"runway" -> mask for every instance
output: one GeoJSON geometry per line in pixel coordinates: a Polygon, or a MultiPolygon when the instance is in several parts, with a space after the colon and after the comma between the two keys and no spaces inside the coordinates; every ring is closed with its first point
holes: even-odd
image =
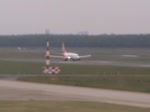
{"type": "Polygon", "coordinates": [[[0,100],[42,100],[61,101],[88,101],[97,102],[108,103],[124,105],[141,107],[146,108],[150,108],[150,94],[142,93],[131,92],[117,91],[113,90],[97,89],[81,87],[65,86],[59,85],[43,84],[31,83],[15,81],[5,80],[0,80],[0,100]]]}
{"type": "MultiPolygon", "coordinates": [[[[120,66],[135,67],[150,67],[150,63],[145,63],[135,62],[131,62],[115,61],[111,61],[95,60],[85,60],[75,61],[71,61],[55,60],[51,60],[51,63],[64,64],[68,64],[83,65],[107,65],[116,66],[120,66]]],[[[34,62],[45,63],[45,60],[43,59],[13,59],[9,58],[5,59],[6,58],[0,58],[0,60],[11,61],[27,62],[34,62]]]]}

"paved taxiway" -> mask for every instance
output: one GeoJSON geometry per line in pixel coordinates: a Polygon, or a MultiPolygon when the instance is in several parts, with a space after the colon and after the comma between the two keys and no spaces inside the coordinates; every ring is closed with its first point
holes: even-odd
{"type": "Polygon", "coordinates": [[[34,83],[29,83],[16,81],[4,80],[0,80],[0,100],[43,100],[62,101],[86,101],[101,102],[117,104],[125,105],[142,107],[146,108],[150,108],[150,94],[141,93],[131,92],[116,91],[112,90],[97,89],[80,87],[65,86],[59,85],[38,84],[34,83]]]}

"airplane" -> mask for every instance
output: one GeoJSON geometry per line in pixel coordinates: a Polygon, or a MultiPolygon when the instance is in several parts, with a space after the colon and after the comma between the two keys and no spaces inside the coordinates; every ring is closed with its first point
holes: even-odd
{"type": "Polygon", "coordinates": [[[51,57],[58,58],[63,58],[65,62],[66,61],[71,60],[76,61],[80,60],[82,58],[87,58],[92,56],[90,55],[86,55],[80,56],[80,55],[76,53],[68,52],[66,51],[64,43],[62,41],[62,56],[57,56],[51,55],[51,57]]]}

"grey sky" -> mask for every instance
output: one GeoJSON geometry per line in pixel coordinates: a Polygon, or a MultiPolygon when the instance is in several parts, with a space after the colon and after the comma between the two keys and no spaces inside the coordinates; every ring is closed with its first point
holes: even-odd
{"type": "Polygon", "coordinates": [[[0,34],[21,34],[44,33],[45,30],[48,29],[53,33],[65,34],[68,33],[76,34],[78,32],[83,31],[87,31],[91,34],[102,34],[106,33],[108,34],[112,33],[121,34],[125,34],[129,33],[131,34],[136,33],[140,34],[141,33],[150,33],[150,0],[0,0],[0,34]]]}

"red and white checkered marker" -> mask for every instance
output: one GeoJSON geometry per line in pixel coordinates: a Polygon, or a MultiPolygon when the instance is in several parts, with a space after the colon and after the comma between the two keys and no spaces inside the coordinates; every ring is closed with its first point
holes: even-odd
{"type": "Polygon", "coordinates": [[[50,67],[50,46],[49,41],[47,41],[46,46],[47,47],[46,52],[46,67],[45,65],[43,73],[46,74],[57,74],[61,72],[59,71],[61,71],[59,67],[50,67]]]}

